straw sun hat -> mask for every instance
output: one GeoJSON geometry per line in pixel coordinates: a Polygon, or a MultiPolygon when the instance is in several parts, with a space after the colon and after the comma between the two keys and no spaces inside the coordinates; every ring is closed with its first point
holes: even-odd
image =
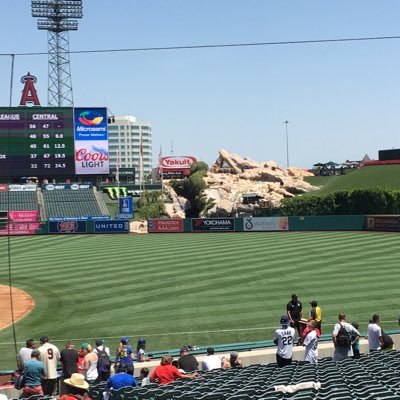
{"type": "Polygon", "coordinates": [[[73,373],[71,376],[71,378],[67,379],[64,380],[64,383],[71,386],[82,389],[88,389],[89,387],[89,385],[85,380],[83,375],[78,373],[73,373]]]}

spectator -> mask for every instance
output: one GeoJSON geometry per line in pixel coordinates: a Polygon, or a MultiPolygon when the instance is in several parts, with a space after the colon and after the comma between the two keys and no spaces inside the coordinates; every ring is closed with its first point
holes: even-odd
{"type": "Polygon", "coordinates": [[[63,378],[65,379],[70,378],[73,373],[78,373],[78,352],[74,349],[74,345],[70,342],[66,342],[65,349],[63,349],[60,354],[60,359],[62,367],[63,373],[63,378]]]}
{"type": "Polygon", "coordinates": [[[313,320],[318,324],[314,327],[319,330],[320,334],[322,332],[321,328],[322,320],[322,313],[321,309],[318,305],[317,301],[313,300],[310,302],[311,308],[312,306],[310,313],[308,320],[308,321],[313,320]]]}
{"type": "Polygon", "coordinates": [[[316,328],[318,323],[314,320],[310,320],[307,325],[309,331],[304,340],[303,345],[305,348],[305,361],[316,364],[318,359],[318,340],[319,336],[318,332],[316,328]]]}
{"type": "Polygon", "coordinates": [[[127,368],[126,364],[122,364],[120,363],[117,368],[116,374],[109,378],[106,384],[106,389],[111,390],[111,389],[116,390],[121,388],[122,387],[136,387],[137,383],[135,379],[132,375],[127,373],[127,368]]]}
{"type": "Polygon", "coordinates": [[[40,360],[44,363],[45,371],[45,375],[42,380],[42,384],[43,394],[48,396],[52,396],[56,385],[58,375],[57,374],[57,365],[60,358],[60,353],[58,348],[54,345],[50,343],[47,336],[42,336],[40,339],[41,345],[38,349],[40,353],[40,360]]]}
{"type": "Polygon", "coordinates": [[[137,362],[141,362],[150,361],[151,359],[151,357],[146,355],[145,349],[146,343],[145,339],[141,338],[138,340],[137,349],[137,354],[136,356],[137,362]]]}
{"type": "Polygon", "coordinates": [[[239,354],[235,351],[234,351],[230,353],[230,361],[229,359],[230,367],[233,368],[238,368],[243,366],[242,363],[241,359],[238,358],[239,354]]]}
{"type": "Polygon", "coordinates": [[[83,342],[85,343],[82,343],[81,347],[78,352],[78,373],[83,374],[82,367],[83,362],[84,358],[87,354],[87,352],[86,347],[90,344],[87,342],[83,342]]]}
{"type": "Polygon", "coordinates": [[[197,360],[193,355],[189,354],[189,350],[188,347],[184,346],[180,348],[180,357],[178,360],[178,367],[185,372],[191,372],[197,370],[198,370],[199,365],[197,360]]]}
{"type": "MultiPolygon", "coordinates": [[[[356,333],[352,332],[350,335],[351,343],[353,351],[353,359],[359,359],[360,357],[360,341],[359,343],[360,337],[356,333]]],[[[357,322],[352,322],[351,326],[352,325],[358,332],[359,328],[359,323],[357,322]]]]}
{"type": "Polygon", "coordinates": [[[87,353],[85,357],[84,358],[82,365],[82,369],[84,377],[89,383],[94,383],[98,376],[97,366],[98,358],[97,354],[92,351],[92,348],[90,344],[87,344],[86,349],[87,353]]]}
{"type": "Polygon", "coordinates": [[[276,358],[278,367],[280,368],[291,364],[292,360],[293,344],[295,336],[295,332],[294,328],[289,326],[290,321],[287,315],[282,315],[280,320],[281,328],[278,328],[275,332],[273,342],[278,346],[277,349],[276,358]]]}
{"type": "Polygon", "coordinates": [[[368,326],[367,333],[369,348],[369,352],[380,350],[383,344],[382,336],[382,332],[380,327],[378,324],[380,321],[379,315],[375,314],[374,314],[368,326]]]}
{"type": "MultiPolygon", "coordinates": [[[[298,345],[303,345],[305,339],[308,334],[311,330],[309,324],[309,323],[311,320],[303,323],[304,319],[301,320],[301,322],[306,325],[305,326],[302,331],[302,335],[298,342],[298,345]]],[[[318,328],[314,327],[315,330],[319,339],[320,336],[320,332],[318,328]]]]}
{"type": "Polygon", "coordinates": [[[218,356],[214,354],[214,348],[210,347],[208,348],[207,349],[207,354],[204,358],[202,362],[202,370],[211,370],[221,368],[221,360],[218,356]]]}
{"type": "Polygon", "coordinates": [[[26,342],[26,347],[22,347],[19,351],[18,355],[19,365],[19,369],[21,372],[24,368],[24,366],[25,362],[31,359],[31,356],[32,350],[36,348],[36,344],[34,339],[28,339],[26,342]]]}
{"type": "Polygon", "coordinates": [[[297,295],[292,293],[291,297],[291,301],[287,304],[287,315],[290,321],[290,326],[293,328],[297,328],[298,333],[300,338],[301,336],[303,327],[300,321],[303,316],[303,311],[302,304],[298,299],[297,295]]]}
{"type": "Polygon", "coordinates": [[[198,376],[198,373],[188,374],[184,374],[179,371],[176,367],[172,365],[172,357],[168,355],[164,355],[161,360],[160,365],[155,368],[152,373],[150,379],[152,382],[156,382],[163,385],[173,382],[178,378],[192,379],[198,376]]]}
{"type": "Polygon", "coordinates": [[[73,373],[69,379],[65,379],[64,382],[67,386],[68,394],[64,394],[60,396],[59,400],[91,400],[88,393],[89,384],[85,380],[83,375],[78,373],[73,373]]]}
{"type": "Polygon", "coordinates": [[[149,373],[149,369],[144,367],[140,370],[141,386],[142,388],[150,383],[150,378],[148,377],[149,373]]]}
{"type": "Polygon", "coordinates": [[[22,390],[22,394],[21,398],[28,398],[34,395],[43,395],[43,390],[41,384],[41,380],[45,375],[45,367],[43,362],[39,361],[40,353],[38,349],[33,349],[31,353],[31,359],[26,361],[25,364],[24,374],[25,376],[25,385],[22,390]]]}
{"type": "Polygon", "coordinates": [[[92,351],[97,354],[98,359],[97,366],[98,376],[95,383],[103,382],[108,380],[110,376],[110,369],[111,365],[110,356],[110,349],[104,345],[105,341],[101,339],[96,339],[95,342],[96,348],[92,351]]]}
{"type": "Polygon", "coordinates": [[[359,331],[350,324],[346,322],[346,315],[343,313],[339,313],[338,318],[339,322],[335,324],[334,329],[332,333],[332,338],[335,348],[332,360],[336,362],[341,361],[349,357],[353,357],[354,354],[352,349],[350,336],[354,334],[355,340],[360,336],[359,331]],[[344,330],[340,328],[343,326],[344,330]],[[347,338],[345,337],[347,333],[347,338]]]}
{"type": "Polygon", "coordinates": [[[134,373],[134,367],[133,362],[135,359],[132,347],[128,345],[128,344],[130,340],[128,337],[122,337],[116,355],[115,364],[117,365],[118,363],[125,364],[127,368],[127,373],[131,374],[133,377],[134,373]]]}

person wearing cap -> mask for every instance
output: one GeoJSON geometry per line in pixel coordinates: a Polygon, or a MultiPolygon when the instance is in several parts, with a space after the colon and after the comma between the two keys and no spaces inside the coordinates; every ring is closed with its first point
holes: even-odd
{"type": "Polygon", "coordinates": [[[180,348],[180,357],[178,360],[178,368],[186,372],[191,372],[197,370],[198,370],[199,365],[197,359],[191,354],[189,354],[189,350],[188,347],[184,346],[180,348]]]}
{"type": "Polygon", "coordinates": [[[82,374],[82,366],[84,358],[87,354],[87,352],[86,347],[87,347],[89,343],[87,342],[83,342],[85,343],[82,343],[81,347],[78,351],[78,373],[82,374]]]}
{"type": "Polygon", "coordinates": [[[292,293],[291,297],[291,301],[288,302],[286,307],[287,311],[287,315],[289,319],[290,323],[290,326],[297,329],[299,336],[300,337],[301,337],[303,326],[301,323],[301,319],[303,318],[303,311],[302,304],[298,299],[297,295],[292,293]]]}
{"type": "Polygon", "coordinates": [[[146,343],[145,339],[141,338],[138,341],[136,351],[137,349],[136,358],[137,362],[141,362],[150,361],[151,359],[151,357],[146,355],[145,349],[146,343]]]}
{"type": "Polygon", "coordinates": [[[94,383],[94,382],[98,377],[98,372],[97,367],[98,357],[96,353],[94,353],[90,344],[89,343],[86,347],[87,353],[85,357],[84,358],[82,365],[82,374],[89,383],[94,383]]]}
{"type": "Polygon", "coordinates": [[[295,331],[293,327],[289,326],[290,320],[287,315],[282,315],[280,320],[281,328],[278,328],[275,332],[273,340],[278,347],[277,348],[276,358],[278,367],[280,368],[291,364],[292,360],[293,346],[295,335],[295,331]]]}
{"type": "Polygon", "coordinates": [[[40,353],[40,360],[44,363],[45,369],[45,375],[42,381],[42,386],[44,395],[52,396],[56,385],[58,376],[57,373],[57,365],[60,360],[60,353],[58,348],[54,345],[50,343],[47,336],[42,336],[40,339],[41,345],[38,349],[40,353]]]}
{"type": "Polygon", "coordinates": [[[215,351],[213,347],[209,347],[208,349],[207,347],[207,354],[204,358],[202,362],[202,370],[205,371],[221,368],[221,358],[214,354],[216,352],[215,351]]]}
{"type": "Polygon", "coordinates": [[[68,394],[64,394],[59,397],[59,400],[91,400],[88,393],[89,384],[85,380],[84,375],[77,373],[73,373],[70,378],[63,380],[67,387],[68,394]]]}
{"type": "Polygon", "coordinates": [[[304,361],[312,363],[317,363],[318,355],[318,341],[319,335],[317,329],[316,330],[317,322],[314,320],[310,320],[307,325],[309,331],[306,336],[303,342],[303,346],[305,347],[305,356],[304,361]]]}
{"type": "Polygon", "coordinates": [[[310,300],[311,309],[308,321],[314,320],[316,323],[317,324],[316,327],[319,331],[321,333],[322,316],[322,312],[320,307],[318,305],[317,301],[313,300],[311,302],[310,300]]]}
{"type": "Polygon", "coordinates": [[[116,365],[121,364],[125,364],[127,368],[127,373],[134,375],[134,366],[133,361],[135,361],[135,358],[132,347],[128,344],[130,340],[128,337],[122,337],[116,354],[115,363],[116,365]]]}
{"type": "Polygon", "coordinates": [[[26,361],[24,365],[25,365],[24,373],[25,381],[25,385],[22,390],[22,394],[21,398],[27,398],[33,395],[43,395],[43,390],[41,384],[41,380],[45,374],[45,367],[43,362],[39,361],[40,353],[38,349],[33,349],[31,353],[31,359],[26,361]]]}
{"type": "Polygon", "coordinates": [[[155,368],[152,373],[150,379],[152,382],[156,382],[162,385],[167,384],[173,382],[179,378],[188,379],[193,379],[197,377],[198,373],[189,374],[185,374],[179,371],[179,369],[172,364],[172,357],[168,355],[164,355],[161,360],[160,365],[155,368]]]}

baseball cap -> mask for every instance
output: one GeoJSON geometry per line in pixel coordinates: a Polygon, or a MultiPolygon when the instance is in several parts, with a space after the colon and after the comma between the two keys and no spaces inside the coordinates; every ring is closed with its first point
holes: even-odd
{"type": "Polygon", "coordinates": [[[287,315],[282,315],[280,321],[281,324],[283,325],[287,325],[289,323],[289,319],[287,315]]]}
{"type": "Polygon", "coordinates": [[[128,337],[121,337],[121,342],[128,343],[130,340],[128,337]]]}
{"type": "Polygon", "coordinates": [[[40,342],[44,343],[48,341],[48,339],[49,341],[48,336],[43,335],[45,336],[40,337],[40,342]]]}
{"type": "Polygon", "coordinates": [[[33,351],[32,349],[31,356],[32,357],[40,357],[40,351],[36,349],[34,349],[33,351]]]}
{"type": "Polygon", "coordinates": [[[317,306],[317,301],[313,300],[311,302],[310,300],[310,305],[314,307],[315,306],[317,306]]]}
{"type": "Polygon", "coordinates": [[[138,341],[139,345],[140,344],[146,343],[146,340],[143,338],[139,338],[138,341]]]}
{"type": "Polygon", "coordinates": [[[81,346],[82,349],[84,349],[90,344],[87,342],[83,342],[81,346]]]}
{"type": "Polygon", "coordinates": [[[186,346],[182,346],[180,350],[180,352],[188,352],[189,350],[190,349],[186,346]]]}
{"type": "Polygon", "coordinates": [[[208,347],[206,351],[207,351],[208,354],[214,354],[215,351],[213,347],[208,347]]]}
{"type": "Polygon", "coordinates": [[[230,356],[234,358],[237,357],[238,357],[239,353],[238,355],[238,352],[234,351],[230,353],[230,356]]]}

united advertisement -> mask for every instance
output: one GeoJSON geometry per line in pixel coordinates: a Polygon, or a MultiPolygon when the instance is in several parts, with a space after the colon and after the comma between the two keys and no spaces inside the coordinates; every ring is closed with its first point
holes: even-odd
{"type": "Polygon", "coordinates": [[[151,233],[178,233],[183,232],[183,220],[181,219],[150,219],[152,220],[148,220],[148,232],[151,233]]]}
{"type": "Polygon", "coordinates": [[[94,223],[94,227],[95,233],[129,233],[129,222],[127,221],[111,220],[107,221],[95,221],[94,223]]]}
{"type": "Polygon", "coordinates": [[[208,232],[212,231],[216,232],[221,231],[235,231],[235,218],[196,218],[192,220],[192,232],[208,232]]]}
{"type": "Polygon", "coordinates": [[[83,175],[96,174],[109,174],[109,159],[108,136],[107,113],[106,108],[74,108],[74,125],[75,147],[75,173],[83,175]]]}
{"type": "Polygon", "coordinates": [[[289,228],[288,217],[256,217],[252,218],[243,218],[243,227],[244,231],[288,231],[289,228]]]}

